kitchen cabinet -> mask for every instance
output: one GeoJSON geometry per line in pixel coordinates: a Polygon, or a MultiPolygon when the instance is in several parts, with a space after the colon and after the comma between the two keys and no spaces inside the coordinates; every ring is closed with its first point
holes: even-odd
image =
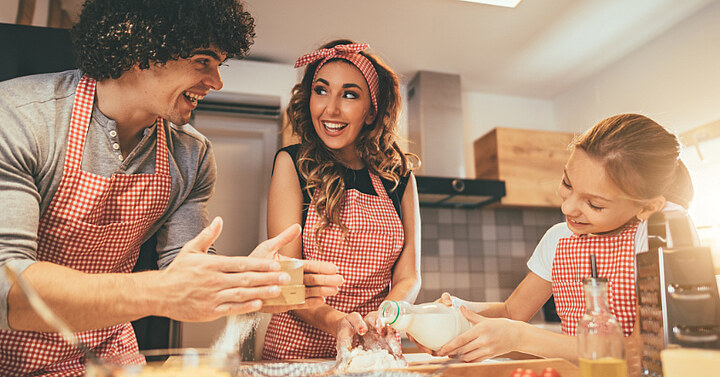
{"type": "Polygon", "coordinates": [[[562,176],[565,164],[570,154],[569,146],[574,137],[573,133],[567,132],[545,131],[498,127],[474,141],[474,155],[476,178],[493,179],[505,181],[506,187],[506,195],[500,202],[499,206],[546,207],[560,207],[561,201],[556,192],[562,176]]]}

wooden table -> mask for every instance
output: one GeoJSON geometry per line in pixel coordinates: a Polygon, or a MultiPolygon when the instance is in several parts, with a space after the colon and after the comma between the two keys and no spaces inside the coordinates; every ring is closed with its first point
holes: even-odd
{"type": "MultiPolygon", "coordinates": [[[[460,362],[449,365],[440,375],[444,377],[510,377],[513,371],[519,368],[526,369],[530,369],[540,376],[544,369],[550,367],[554,369],[563,377],[579,377],[579,368],[566,360],[557,358],[545,359],[538,358],[517,360],[503,358],[477,363],[464,363],[460,362]]],[[[431,374],[446,365],[440,360],[432,360],[428,362],[410,362],[409,367],[402,370],[431,374]]]]}

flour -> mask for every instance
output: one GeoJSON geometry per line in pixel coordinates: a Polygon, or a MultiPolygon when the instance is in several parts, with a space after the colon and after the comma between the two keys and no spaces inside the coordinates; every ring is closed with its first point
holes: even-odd
{"type": "Polygon", "coordinates": [[[403,368],[407,366],[407,362],[402,359],[397,359],[386,350],[366,350],[361,347],[357,347],[352,350],[343,356],[338,365],[336,370],[343,372],[353,373],[384,370],[391,369],[403,368]]]}
{"type": "Polygon", "coordinates": [[[250,313],[246,314],[228,316],[226,326],[223,332],[212,347],[212,350],[217,352],[230,354],[231,353],[239,353],[239,347],[251,333],[254,328],[256,328],[261,318],[260,313],[250,313]]]}

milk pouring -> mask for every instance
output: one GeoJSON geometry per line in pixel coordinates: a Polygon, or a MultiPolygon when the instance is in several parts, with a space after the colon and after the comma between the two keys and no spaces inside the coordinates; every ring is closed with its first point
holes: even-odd
{"type": "Polygon", "coordinates": [[[439,350],[442,346],[462,333],[470,329],[471,325],[457,307],[449,307],[439,303],[429,303],[414,305],[404,301],[397,301],[387,300],[380,305],[379,316],[382,325],[389,325],[398,331],[403,331],[410,335],[420,344],[435,351],[439,350]]]}

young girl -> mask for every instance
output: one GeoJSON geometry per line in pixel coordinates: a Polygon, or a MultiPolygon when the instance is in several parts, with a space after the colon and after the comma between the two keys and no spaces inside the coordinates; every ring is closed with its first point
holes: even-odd
{"type": "Polygon", "coordinates": [[[280,250],[281,254],[292,257],[330,261],[337,265],[345,281],[338,293],[319,308],[275,315],[269,323],[262,358],[275,359],[333,357],[339,344],[356,334],[364,334],[375,321],[377,308],[384,299],[415,301],[420,285],[420,224],[416,184],[407,158],[397,144],[398,117],[401,108],[398,77],[378,57],[363,51],[369,46],[338,39],[299,59],[295,67],[307,65],[302,81],[294,87],[287,113],[295,133],[301,137],[301,144],[285,147],[277,153],[268,197],[268,233],[273,236],[295,222],[303,224],[303,237],[280,250]]]}
{"type": "MultiPolygon", "coordinates": [[[[470,330],[444,345],[439,351],[439,355],[455,355],[466,361],[477,361],[512,351],[518,351],[545,357],[560,357],[572,360],[577,359],[577,342],[574,337],[578,320],[584,313],[584,296],[581,279],[590,276],[589,254],[594,253],[597,257],[598,276],[609,279],[609,304],[627,336],[631,335],[636,322],[635,253],[647,249],[647,220],[651,214],[666,207],[681,206],[687,208],[693,196],[693,189],[687,169],[679,159],[680,145],[675,136],[647,117],[633,114],[622,114],[605,119],[580,136],[574,143],[572,153],[566,165],[558,192],[563,201],[561,209],[567,220],[547,230],[528,262],[530,272],[504,303],[470,303],[459,300],[464,314],[474,324],[470,330]],[[526,323],[547,300],[553,293],[562,325],[562,334],[548,332],[526,323]]],[[[451,296],[445,293],[441,300],[447,304],[451,302],[451,296]]]]}

